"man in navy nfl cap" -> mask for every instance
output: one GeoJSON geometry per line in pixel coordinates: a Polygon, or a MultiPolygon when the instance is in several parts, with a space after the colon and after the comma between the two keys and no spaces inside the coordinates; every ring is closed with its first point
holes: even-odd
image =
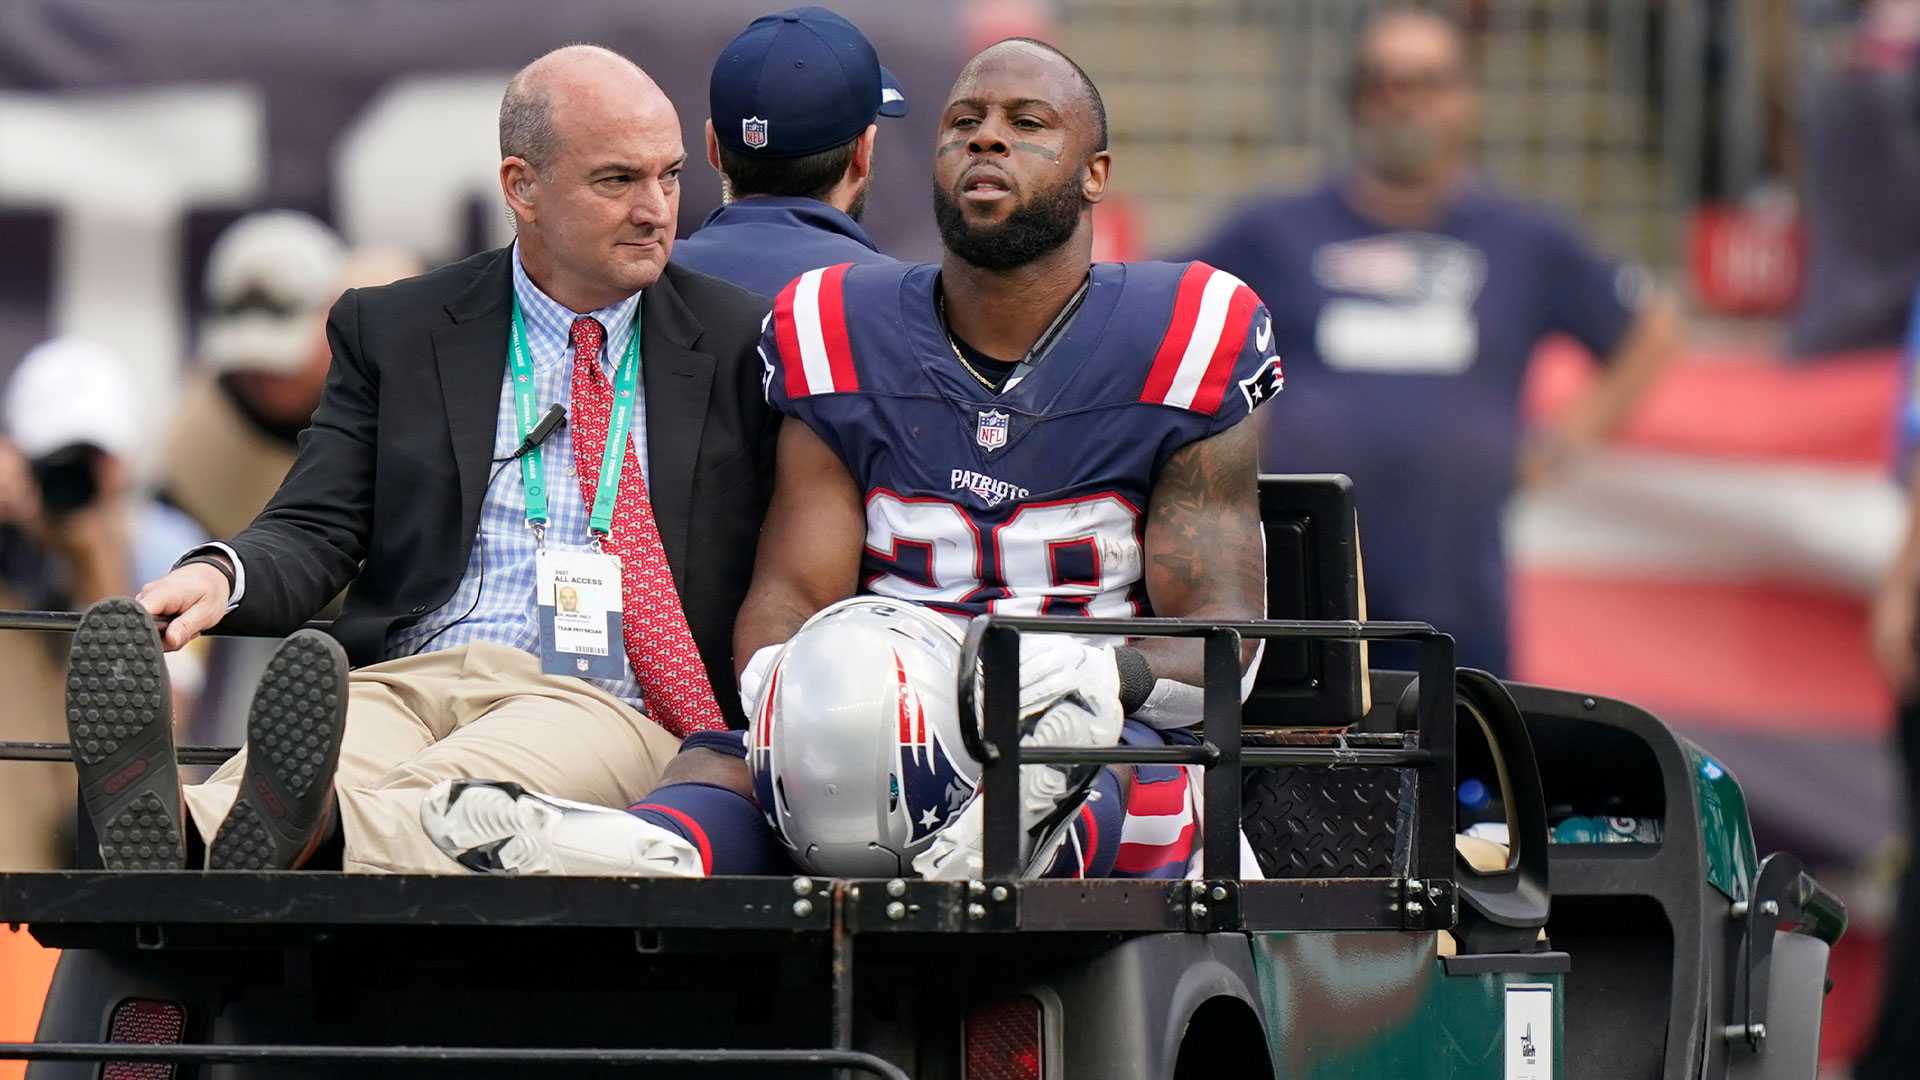
{"type": "Polygon", "coordinates": [[[708,160],[722,175],[724,201],[695,234],[674,245],[673,261],[770,297],[805,271],[839,263],[889,262],[858,224],[870,184],[878,116],[904,117],[908,105],[894,76],[881,66],[873,46],[852,23],[825,8],[804,7],[760,17],[725,47],[712,72],[707,137],[708,160]]]}

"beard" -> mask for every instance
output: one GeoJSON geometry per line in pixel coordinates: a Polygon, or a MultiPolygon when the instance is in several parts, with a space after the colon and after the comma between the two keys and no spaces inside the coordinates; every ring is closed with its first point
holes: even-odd
{"type": "Polygon", "coordinates": [[[1001,272],[1021,267],[1060,248],[1071,238],[1077,228],[1083,204],[1077,175],[1053,188],[1038,191],[997,225],[969,226],[957,200],[936,182],[932,191],[936,221],[944,247],[963,261],[986,270],[1001,272]]]}
{"type": "Polygon", "coordinates": [[[868,196],[872,186],[871,176],[867,181],[863,182],[855,194],[846,212],[847,216],[857,224],[862,218],[867,204],[868,196]]]}
{"type": "Polygon", "coordinates": [[[1446,154],[1446,140],[1433,130],[1409,124],[1377,123],[1357,125],[1352,136],[1356,156],[1383,179],[1395,184],[1413,184],[1422,181],[1446,154]]]}

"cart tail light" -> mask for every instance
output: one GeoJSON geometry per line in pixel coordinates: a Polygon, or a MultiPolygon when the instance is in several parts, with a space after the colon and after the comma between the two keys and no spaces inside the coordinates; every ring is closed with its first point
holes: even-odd
{"type": "Polygon", "coordinates": [[[1017,996],[975,1006],[969,1010],[965,1020],[965,1067],[962,1080],[1041,1080],[1044,1074],[1043,1012],[1040,1001],[1030,996],[1017,996]]]}
{"type": "MultiPolygon", "coordinates": [[[[186,1025],[186,1013],[183,1006],[175,1002],[150,999],[125,999],[115,1006],[110,1016],[108,1041],[114,1043],[158,1045],[177,1045],[182,1044],[186,1025]]],[[[99,1080],[174,1080],[179,1073],[176,1063],[111,1061],[102,1064],[99,1080]]]]}

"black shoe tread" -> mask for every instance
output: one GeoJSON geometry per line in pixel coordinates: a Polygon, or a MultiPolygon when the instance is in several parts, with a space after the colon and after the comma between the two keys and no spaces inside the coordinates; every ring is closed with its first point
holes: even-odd
{"type": "Polygon", "coordinates": [[[249,720],[249,754],[263,754],[283,787],[297,798],[305,798],[318,775],[332,775],[340,742],[336,732],[338,706],[344,693],[343,666],[337,666],[326,637],[317,633],[292,636],[270,661],[257,688],[249,720]]]}
{"type": "Polygon", "coordinates": [[[278,854],[279,846],[264,820],[251,804],[243,800],[237,800],[218,830],[209,852],[209,867],[225,870],[265,870],[281,868],[278,854]]]}
{"type": "Polygon", "coordinates": [[[99,829],[100,848],[104,864],[113,869],[144,870],[181,869],[183,847],[177,808],[167,807],[156,793],[147,791],[140,793],[116,813],[108,817],[99,829]]]}
{"type": "Polygon", "coordinates": [[[79,777],[82,801],[100,839],[103,863],[110,869],[179,869],[184,863],[179,782],[172,735],[171,692],[161,641],[146,610],[129,598],[113,598],[93,604],[83,615],[72,641],[66,683],[66,711],[70,746],[79,777]]]}
{"type": "Polygon", "coordinates": [[[304,629],[286,638],[269,661],[257,687],[249,713],[246,764],[235,801],[209,849],[210,870],[270,870],[290,868],[311,847],[317,832],[328,824],[328,810],[344,732],[348,661],[338,642],[318,630],[304,629]]]}

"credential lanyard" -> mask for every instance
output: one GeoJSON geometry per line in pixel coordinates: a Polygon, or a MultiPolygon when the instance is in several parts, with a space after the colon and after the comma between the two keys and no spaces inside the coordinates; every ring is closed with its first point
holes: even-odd
{"type": "MultiPolygon", "coordinates": [[[[633,402],[638,379],[640,328],[640,309],[636,303],[633,330],[613,380],[613,401],[589,531],[597,539],[609,535],[631,426],[633,402]]],[[[525,335],[518,297],[513,303],[510,353],[517,423],[523,440],[529,435],[542,417],[534,386],[534,370],[525,335]]],[[[526,505],[526,520],[537,534],[543,533],[549,519],[541,447],[535,446],[522,456],[520,465],[526,505]]]]}

